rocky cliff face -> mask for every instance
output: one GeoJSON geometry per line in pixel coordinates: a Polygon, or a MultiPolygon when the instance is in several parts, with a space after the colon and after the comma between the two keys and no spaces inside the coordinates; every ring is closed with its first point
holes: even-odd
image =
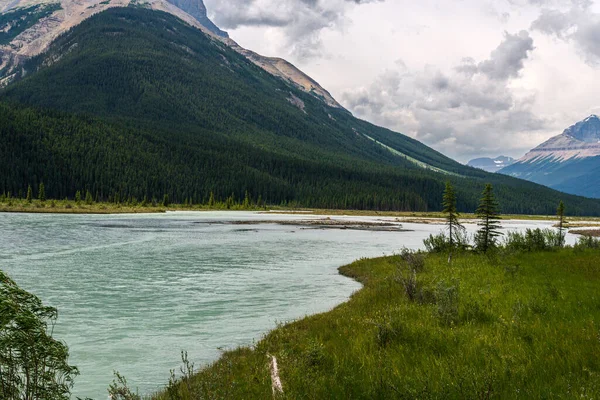
{"type": "Polygon", "coordinates": [[[184,11],[193,17],[205,27],[215,34],[221,37],[228,37],[228,34],[217,27],[208,17],[206,8],[202,0],[166,0],[170,3],[174,5],[180,9],[184,11]]]}
{"type": "Polygon", "coordinates": [[[320,99],[331,107],[342,108],[329,93],[315,81],[284,59],[265,57],[241,47],[228,37],[227,33],[221,30],[208,18],[206,8],[202,0],[11,0],[7,2],[0,0],[0,38],[0,86],[5,85],[18,76],[26,73],[21,67],[23,61],[44,52],[55,38],[91,16],[112,7],[125,7],[131,5],[142,6],[170,13],[201,30],[208,35],[226,44],[268,72],[283,79],[320,99]],[[26,21],[16,25],[15,21],[26,21]]]}

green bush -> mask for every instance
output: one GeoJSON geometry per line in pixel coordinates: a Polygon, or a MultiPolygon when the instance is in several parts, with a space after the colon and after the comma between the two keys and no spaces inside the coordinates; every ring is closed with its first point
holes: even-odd
{"type": "Polygon", "coordinates": [[[79,374],[77,368],[68,364],[69,351],[66,345],[52,337],[51,332],[57,318],[57,309],[44,306],[39,298],[21,289],[6,275],[0,271],[0,398],[9,400],[36,399],[69,400],[75,377],[79,374]]]}
{"type": "Polygon", "coordinates": [[[550,229],[537,229],[528,229],[524,232],[508,232],[504,241],[503,246],[506,250],[521,252],[531,252],[552,250],[560,246],[560,236],[557,231],[550,229]]]}
{"type": "Polygon", "coordinates": [[[596,249],[600,249],[600,238],[596,238],[591,236],[582,236],[578,238],[577,242],[574,246],[575,250],[596,249]]]}

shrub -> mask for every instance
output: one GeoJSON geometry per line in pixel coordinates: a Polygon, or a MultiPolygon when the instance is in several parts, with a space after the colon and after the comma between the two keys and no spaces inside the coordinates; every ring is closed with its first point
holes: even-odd
{"type": "Polygon", "coordinates": [[[0,399],[42,399],[69,400],[75,377],[79,374],[77,368],[68,364],[69,351],[66,345],[52,337],[51,333],[57,318],[57,309],[44,306],[39,298],[21,289],[6,275],[0,271],[0,399]]]}
{"type": "Polygon", "coordinates": [[[434,253],[442,253],[447,251],[450,249],[450,245],[448,239],[446,235],[442,233],[435,235],[431,234],[428,238],[423,241],[427,252],[434,253]]]}
{"type": "Polygon", "coordinates": [[[458,282],[447,283],[444,281],[440,281],[436,288],[435,297],[437,308],[437,315],[442,323],[445,325],[453,325],[458,321],[459,313],[459,286],[458,282]]]}
{"type": "Polygon", "coordinates": [[[582,236],[578,238],[577,242],[574,246],[575,250],[596,249],[600,249],[600,238],[596,238],[591,236],[582,236]]]}
{"type": "Polygon", "coordinates": [[[126,378],[115,371],[114,373],[115,377],[112,384],[109,387],[108,391],[110,399],[115,400],[141,400],[141,398],[138,394],[133,392],[128,386],[126,378]]]}
{"type": "Polygon", "coordinates": [[[312,367],[321,365],[324,363],[326,355],[325,354],[325,350],[323,344],[313,339],[310,340],[304,353],[305,360],[307,365],[312,367]]]}
{"type": "Polygon", "coordinates": [[[401,250],[400,256],[402,260],[406,262],[409,268],[417,272],[423,272],[425,265],[425,253],[418,251],[413,251],[405,248],[401,250]]]}
{"type": "Polygon", "coordinates": [[[559,246],[560,242],[560,236],[556,231],[549,229],[537,229],[528,229],[524,232],[508,232],[504,244],[504,248],[511,251],[531,252],[540,251],[546,251],[551,250],[559,246]]]}

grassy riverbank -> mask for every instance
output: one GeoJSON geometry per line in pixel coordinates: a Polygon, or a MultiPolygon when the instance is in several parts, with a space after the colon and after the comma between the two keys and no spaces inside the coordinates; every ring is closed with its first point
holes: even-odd
{"type": "Polygon", "coordinates": [[[422,270],[414,260],[411,264],[399,256],[358,261],[339,269],[341,273],[363,283],[364,287],[347,302],[326,313],[313,316],[276,328],[252,348],[243,348],[224,353],[221,359],[165,392],[152,396],[154,400],[171,399],[230,398],[263,399],[272,397],[268,354],[277,357],[285,398],[502,398],[599,398],[600,392],[600,252],[591,250],[566,249],[558,251],[503,255],[497,258],[467,253],[456,257],[449,267],[446,255],[427,255],[422,270]],[[417,265],[416,282],[410,278],[417,265]]]}
{"type": "MultiPolygon", "coordinates": [[[[24,199],[0,199],[0,212],[33,213],[86,214],[117,214],[140,213],[162,213],[170,211],[259,211],[273,213],[287,213],[320,216],[374,216],[399,218],[401,222],[435,222],[444,218],[442,212],[412,212],[394,211],[355,210],[288,208],[277,206],[266,206],[236,204],[229,205],[218,203],[213,205],[203,204],[170,204],[166,206],[159,203],[151,204],[144,204],[140,202],[130,203],[94,202],[88,203],[84,201],[64,200],[47,200],[43,202],[36,200],[29,202],[24,199]]],[[[600,221],[599,217],[569,217],[573,227],[590,226],[596,226],[600,221]],[[585,221],[578,225],[577,221],[585,221]]],[[[531,215],[511,215],[502,215],[502,219],[519,220],[554,220],[557,216],[531,215]]],[[[476,219],[475,214],[463,213],[460,220],[466,221],[476,219]]]]}
{"type": "Polygon", "coordinates": [[[233,204],[228,207],[224,204],[217,204],[213,206],[203,205],[171,204],[165,206],[159,203],[152,204],[150,203],[145,204],[137,202],[133,203],[91,202],[68,200],[48,200],[44,201],[34,200],[30,202],[24,199],[5,199],[0,201],[0,212],[31,213],[49,213],[72,214],[116,214],[139,213],[163,213],[167,211],[196,211],[229,210],[264,211],[264,207],[258,207],[254,205],[246,206],[233,204]]]}

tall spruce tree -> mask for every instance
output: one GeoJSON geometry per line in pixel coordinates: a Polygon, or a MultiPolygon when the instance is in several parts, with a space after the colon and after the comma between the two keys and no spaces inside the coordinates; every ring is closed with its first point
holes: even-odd
{"type": "Polygon", "coordinates": [[[88,191],[86,191],[85,203],[88,205],[94,204],[93,203],[93,198],[91,193],[88,189],[88,191]]]}
{"type": "Polygon", "coordinates": [[[457,211],[457,202],[456,193],[450,182],[446,182],[443,198],[443,208],[442,212],[446,215],[446,225],[449,232],[448,243],[451,250],[459,244],[461,231],[464,231],[464,227],[460,223],[458,218],[460,214],[457,211]]]}
{"type": "Polygon", "coordinates": [[[498,212],[498,204],[495,198],[491,184],[486,184],[485,188],[482,195],[478,209],[476,210],[476,214],[479,220],[478,225],[480,228],[477,233],[475,239],[477,249],[485,253],[491,248],[495,247],[496,243],[496,238],[503,234],[498,230],[501,228],[500,219],[498,212]]]}
{"type": "Polygon", "coordinates": [[[28,203],[32,203],[33,192],[32,189],[31,185],[28,185],[27,196],[26,195],[26,200],[28,203]]]}
{"type": "Polygon", "coordinates": [[[41,183],[39,184],[38,193],[38,198],[40,201],[41,202],[45,202],[46,198],[45,192],[45,188],[43,183],[41,183]]]}
{"type": "Polygon", "coordinates": [[[557,210],[557,215],[559,219],[558,226],[559,235],[558,242],[558,246],[561,247],[564,245],[565,235],[565,222],[566,224],[565,217],[565,207],[563,201],[560,201],[557,210]]]}

